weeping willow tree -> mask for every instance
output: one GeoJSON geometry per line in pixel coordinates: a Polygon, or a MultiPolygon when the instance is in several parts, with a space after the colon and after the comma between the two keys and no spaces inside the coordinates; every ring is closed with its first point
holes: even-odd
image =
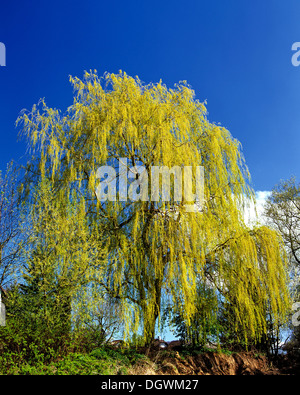
{"type": "MultiPolygon", "coordinates": [[[[199,281],[208,285],[226,299],[235,313],[235,324],[244,337],[260,337],[266,330],[266,305],[277,322],[285,316],[289,301],[286,284],[286,260],[278,233],[265,227],[250,229],[244,223],[242,211],[245,202],[254,198],[240,144],[227,130],[208,121],[205,105],[196,100],[193,90],[183,81],[170,90],[162,82],[148,85],[123,73],[107,74],[99,78],[96,72],[85,73],[84,79],[70,78],[74,91],[74,102],[65,113],[48,107],[43,100],[29,112],[24,112],[20,118],[34,157],[28,165],[28,176],[51,180],[57,192],[56,199],[61,202],[73,190],[84,199],[92,232],[100,228],[108,251],[103,277],[96,280],[111,298],[122,301],[126,321],[127,333],[142,326],[145,342],[150,342],[154,336],[156,323],[160,316],[163,305],[168,303],[183,316],[188,325],[195,312],[196,291],[199,281]],[[175,176],[171,175],[169,198],[162,189],[155,190],[155,199],[151,194],[153,181],[149,176],[142,189],[139,173],[133,170],[142,167],[149,175],[153,166],[160,166],[159,170],[189,167],[193,185],[196,181],[196,168],[201,165],[204,169],[204,200],[200,206],[184,192],[179,200],[175,184],[175,176]],[[98,201],[96,192],[100,182],[97,171],[100,166],[116,166],[120,159],[128,181],[128,192],[120,182],[120,172],[116,172],[115,182],[117,186],[115,199],[109,199],[110,190],[105,201],[98,201]],[[189,204],[198,209],[187,210],[189,204]]],[[[187,176],[183,171],[181,180],[184,187],[187,183],[187,176]]]]}
{"type": "MultiPolygon", "coordinates": [[[[33,200],[27,218],[26,229],[28,244],[24,256],[24,264],[22,272],[23,280],[20,287],[23,299],[22,323],[41,341],[47,341],[55,338],[55,346],[62,345],[69,339],[74,322],[78,321],[78,309],[80,305],[80,322],[82,327],[88,317],[82,306],[90,302],[90,289],[95,278],[102,275],[103,267],[102,262],[105,255],[105,248],[101,243],[101,236],[96,228],[91,232],[85,208],[85,201],[72,192],[60,200],[56,198],[51,183],[45,177],[37,186],[32,195],[33,200]]],[[[99,294],[94,297],[94,303],[101,303],[103,295],[99,294]]]]}

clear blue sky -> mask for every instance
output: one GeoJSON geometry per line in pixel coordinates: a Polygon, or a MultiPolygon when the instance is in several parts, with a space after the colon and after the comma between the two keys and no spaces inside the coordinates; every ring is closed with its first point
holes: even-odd
{"type": "Polygon", "coordinates": [[[253,186],[256,190],[269,190],[280,180],[295,175],[299,181],[300,169],[299,159],[300,139],[300,67],[291,66],[292,43],[300,40],[300,0],[213,0],[107,1],[98,0],[72,1],[2,1],[0,8],[0,41],[6,45],[6,67],[0,67],[0,169],[4,169],[8,160],[21,158],[25,150],[25,142],[17,142],[16,118],[23,108],[30,109],[41,97],[45,97],[47,104],[65,110],[72,102],[72,89],[69,83],[68,75],[82,77],[84,70],[97,69],[99,73],[125,71],[130,75],[137,75],[145,82],[156,82],[161,78],[169,87],[181,80],[186,80],[194,89],[199,100],[207,100],[210,121],[219,122],[241,141],[245,157],[252,176],[253,186]]]}

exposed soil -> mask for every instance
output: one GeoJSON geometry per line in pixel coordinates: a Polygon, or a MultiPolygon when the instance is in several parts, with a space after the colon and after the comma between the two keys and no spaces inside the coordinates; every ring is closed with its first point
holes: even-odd
{"type": "Polygon", "coordinates": [[[135,366],[135,374],[157,374],[180,375],[275,375],[300,374],[300,369],[299,358],[289,358],[286,356],[280,356],[272,361],[265,356],[257,354],[253,352],[246,352],[232,353],[231,355],[215,352],[208,352],[191,355],[182,355],[177,351],[170,352],[165,350],[151,350],[148,355],[151,362],[140,362],[140,366],[135,366]]]}
{"type": "Polygon", "coordinates": [[[240,353],[229,355],[213,352],[207,352],[199,355],[181,357],[179,353],[175,356],[164,357],[163,354],[157,356],[156,364],[160,366],[159,373],[162,374],[175,374],[218,375],[246,375],[269,374],[280,374],[271,367],[267,359],[262,356],[256,356],[251,353],[240,353]]]}

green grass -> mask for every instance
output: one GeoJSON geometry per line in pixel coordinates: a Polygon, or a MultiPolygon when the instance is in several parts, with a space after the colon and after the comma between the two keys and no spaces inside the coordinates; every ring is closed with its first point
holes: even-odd
{"type": "Polygon", "coordinates": [[[147,358],[133,350],[116,350],[108,348],[98,348],[89,353],[70,353],[64,356],[57,357],[49,362],[44,354],[37,354],[28,361],[20,354],[8,352],[0,355],[0,375],[12,374],[17,375],[104,375],[127,374],[128,372],[138,360],[143,360],[147,358]]]}

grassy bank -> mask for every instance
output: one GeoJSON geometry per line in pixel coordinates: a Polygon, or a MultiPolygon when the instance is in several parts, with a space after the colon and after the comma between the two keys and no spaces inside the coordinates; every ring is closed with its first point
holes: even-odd
{"type": "Polygon", "coordinates": [[[108,348],[98,348],[89,353],[85,353],[71,352],[65,355],[60,355],[52,356],[47,353],[33,353],[32,357],[28,360],[22,353],[16,353],[8,352],[0,354],[0,375],[10,374],[23,375],[84,375],[97,375],[134,374],[132,367],[140,361],[144,361],[147,365],[147,357],[138,353],[134,350],[116,350],[108,348]]]}

